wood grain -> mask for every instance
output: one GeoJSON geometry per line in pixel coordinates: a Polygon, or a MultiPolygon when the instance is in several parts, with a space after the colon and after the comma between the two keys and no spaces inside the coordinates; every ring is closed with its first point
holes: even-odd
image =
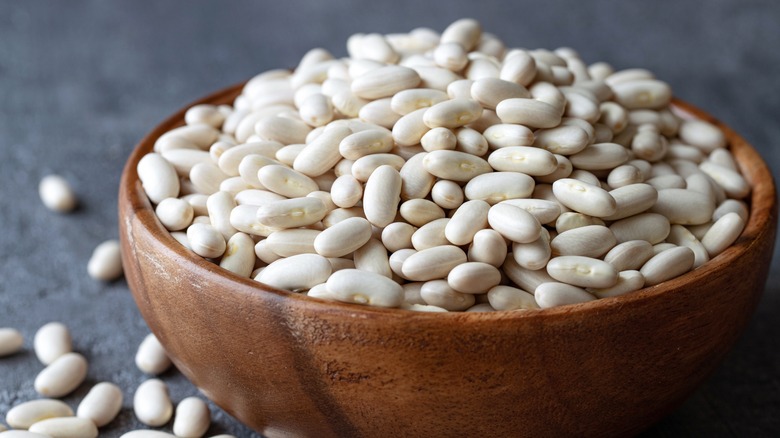
{"type": "MultiPolygon", "coordinates": [[[[750,220],[737,243],[696,271],[635,293],[573,306],[536,311],[432,314],[327,303],[271,288],[231,274],[180,246],[159,224],[137,178],[136,165],[161,134],[183,123],[184,109],[170,117],[140,142],[125,166],[119,194],[119,224],[126,277],[142,315],[168,351],[177,367],[212,400],[243,422],[267,436],[353,437],[416,436],[625,436],[642,430],[674,409],[713,371],[747,324],[764,287],[775,240],[777,213],[775,186],[770,172],[755,150],[730,129],[690,105],[677,101],[675,105],[724,128],[738,163],[752,186],[750,220]]],[[[229,103],[240,93],[240,84],[203,98],[199,103],[229,103]]]]}

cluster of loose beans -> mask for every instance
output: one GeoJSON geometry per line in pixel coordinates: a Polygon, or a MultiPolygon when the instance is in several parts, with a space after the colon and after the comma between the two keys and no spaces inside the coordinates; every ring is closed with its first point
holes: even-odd
{"type": "Polygon", "coordinates": [[[715,125],[688,116],[670,106],[672,89],[643,68],[615,71],[605,63],[587,65],[568,47],[552,51],[509,48],[472,19],[453,22],[442,34],[419,28],[407,34],[357,34],[348,39],[349,58],[337,59],[324,49],[309,50],[294,71],[272,70],[250,79],[232,105],[197,105],[186,111],[185,124],[162,135],[138,164],[137,173],[162,225],[185,247],[235,273],[275,287],[327,300],[426,311],[482,311],[545,308],[623,294],[671,279],[703,264],[737,240],[747,220],[749,187],[727,147],[725,136],[715,125]]]}
{"type": "MultiPolygon", "coordinates": [[[[69,405],[58,399],[66,396],[74,391],[85,381],[88,371],[88,362],[84,356],[73,351],[70,331],[63,323],[51,322],[41,327],[34,336],[33,349],[38,359],[45,367],[34,380],[34,388],[43,398],[23,402],[10,409],[5,415],[5,421],[13,429],[8,431],[0,423],[0,438],[96,438],[100,428],[107,425],[115,419],[123,407],[123,392],[116,384],[109,382],[96,383],[81,401],[75,413],[69,405]]],[[[187,397],[179,402],[175,411],[165,383],[161,379],[153,378],[145,381],[138,387],[134,395],[133,406],[136,417],[142,423],[152,427],[164,426],[173,418],[173,435],[159,430],[138,430],[123,434],[121,438],[150,438],[181,437],[198,438],[203,437],[210,425],[210,411],[206,403],[198,397],[187,397]]],[[[135,357],[136,366],[143,372],[150,375],[160,375],[170,368],[171,362],[162,346],[151,333],[142,342],[135,357]]],[[[0,328],[0,358],[20,352],[25,344],[21,333],[11,328],[0,328]]],[[[235,438],[229,435],[220,435],[213,438],[235,438]]]]}

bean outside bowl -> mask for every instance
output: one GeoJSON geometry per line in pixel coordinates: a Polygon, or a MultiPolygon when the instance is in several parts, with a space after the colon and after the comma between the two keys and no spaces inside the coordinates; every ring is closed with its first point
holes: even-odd
{"type": "MultiPolygon", "coordinates": [[[[750,220],[736,243],[702,267],[670,281],[623,296],[546,310],[479,313],[427,313],[326,302],[271,288],[231,273],[185,249],[160,225],[137,177],[137,163],[162,133],[183,124],[185,108],[164,121],[138,144],[125,166],[119,194],[119,224],[125,275],[142,315],[167,350],[175,365],[210,399],[244,423],[268,437],[306,436],[310,437],[589,436],[622,436],[637,433],[672,411],[709,376],[735,342],[751,316],[765,285],[775,239],[777,212],[775,188],[770,171],[754,149],[735,132],[689,104],[675,100],[675,106],[723,128],[738,164],[752,187],[750,220]]],[[[197,103],[228,104],[241,92],[241,84],[208,96],[197,103]]]]}

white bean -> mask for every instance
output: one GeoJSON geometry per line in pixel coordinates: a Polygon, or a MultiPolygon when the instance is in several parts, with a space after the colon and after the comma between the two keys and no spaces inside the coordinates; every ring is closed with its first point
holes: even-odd
{"type": "Polygon", "coordinates": [[[441,218],[432,221],[422,226],[412,235],[411,240],[413,247],[418,251],[429,248],[443,245],[447,245],[450,243],[446,237],[445,232],[446,227],[451,220],[448,218],[441,218]]]}
{"type": "Polygon", "coordinates": [[[146,194],[153,203],[159,203],[164,199],[178,196],[180,188],[179,179],[175,169],[167,160],[160,155],[155,153],[150,153],[141,158],[137,166],[137,172],[139,179],[146,194]]]}
{"type": "Polygon", "coordinates": [[[87,265],[87,271],[90,277],[97,280],[108,281],[112,281],[122,276],[123,270],[121,256],[121,249],[118,241],[114,240],[108,240],[95,247],[87,265]]]}
{"type": "Polygon", "coordinates": [[[552,186],[555,197],[565,206],[581,213],[597,217],[606,217],[615,214],[617,210],[617,206],[615,198],[608,192],[600,187],[570,178],[565,178],[555,182],[552,186]]]}
{"type": "Polygon", "coordinates": [[[544,149],[555,154],[567,155],[572,155],[580,152],[587,147],[590,141],[588,134],[585,130],[578,126],[572,125],[562,125],[554,128],[539,130],[535,133],[533,145],[544,149]]]}
{"type": "Polygon", "coordinates": [[[206,403],[198,397],[187,397],[180,402],[176,408],[173,429],[174,434],[179,437],[192,438],[200,438],[205,434],[211,424],[210,411],[206,403]]]}
{"type": "Polygon", "coordinates": [[[431,190],[436,179],[433,175],[426,170],[424,161],[428,154],[424,152],[415,155],[405,162],[399,172],[402,180],[401,191],[401,197],[405,199],[425,198],[431,190]]]}
{"type": "Polygon", "coordinates": [[[344,138],[339,144],[339,152],[345,158],[352,160],[356,160],[364,156],[377,153],[385,153],[390,151],[393,146],[393,140],[391,131],[375,129],[356,132],[344,138]]]}
{"type": "Polygon", "coordinates": [[[527,198],[522,198],[520,199],[509,199],[502,202],[522,209],[533,215],[541,224],[546,224],[554,222],[561,214],[561,206],[558,202],[541,199],[527,198]]]}
{"type": "Polygon", "coordinates": [[[359,217],[350,217],[328,228],[317,235],[313,242],[314,248],[317,253],[325,257],[341,257],[352,253],[365,244],[371,237],[371,225],[366,219],[359,217]]]}
{"type": "Polygon", "coordinates": [[[445,214],[441,208],[433,202],[426,199],[412,199],[402,203],[399,209],[399,213],[403,219],[412,225],[420,227],[434,220],[444,218],[445,214]]]}
{"type": "Polygon", "coordinates": [[[414,70],[406,67],[390,65],[378,68],[368,72],[354,79],[351,85],[351,90],[356,96],[371,100],[385,97],[389,97],[403,90],[414,88],[419,85],[421,80],[419,74],[414,70]]]}
{"type": "Polygon", "coordinates": [[[426,282],[421,288],[420,295],[426,304],[436,306],[451,311],[462,311],[474,305],[475,301],[475,295],[459,292],[453,289],[446,280],[434,280],[426,282]]]}
{"type": "Polygon", "coordinates": [[[339,151],[340,143],[347,137],[352,134],[352,130],[346,127],[335,126],[327,129],[319,136],[305,147],[296,157],[293,164],[293,169],[309,177],[315,177],[325,173],[335,166],[342,157],[339,151]]]}
{"type": "Polygon", "coordinates": [[[332,273],[332,267],[330,263],[326,258],[316,254],[301,254],[285,258],[279,259],[269,264],[255,279],[257,281],[279,289],[295,291],[309,289],[317,284],[324,283],[332,273]]]}
{"type": "Polygon", "coordinates": [[[626,218],[643,212],[654,206],[658,197],[658,191],[653,187],[647,184],[641,183],[636,183],[617,188],[609,192],[615,201],[616,205],[615,213],[602,218],[605,220],[617,220],[626,218]]]}
{"type": "Polygon", "coordinates": [[[412,248],[412,237],[417,228],[405,222],[394,222],[385,227],[384,228],[381,235],[382,244],[391,252],[395,252],[401,249],[412,248]]]}
{"type": "Polygon", "coordinates": [[[61,418],[51,418],[40,421],[32,425],[28,429],[30,433],[35,433],[54,438],[98,438],[98,430],[95,424],[91,420],[77,417],[63,417],[61,418]]]}
{"type": "Polygon", "coordinates": [[[496,113],[503,123],[513,123],[535,128],[552,128],[560,124],[562,115],[560,109],[548,103],[537,100],[524,98],[511,98],[500,101],[496,107],[496,113]]]}
{"type": "Polygon", "coordinates": [[[269,227],[282,228],[293,228],[311,225],[323,219],[328,212],[324,204],[320,199],[309,197],[300,197],[291,199],[276,201],[258,207],[257,212],[257,218],[260,223],[269,227]]]}
{"type": "Polygon", "coordinates": [[[546,150],[534,147],[524,146],[511,146],[498,149],[490,154],[488,161],[495,170],[501,171],[520,172],[529,175],[538,176],[547,175],[555,171],[558,167],[558,162],[554,155],[546,150]]]}
{"type": "Polygon", "coordinates": [[[657,200],[650,210],[652,212],[661,214],[667,217],[672,224],[691,225],[697,225],[705,223],[711,220],[715,207],[714,202],[706,195],[685,189],[672,189],[659,190],[657,200]]]}
{"type": "Polygon", "coordinates": [[[102,427],[114,420],[122,408],[123,396],[122,390],[115,384],[108,382],[101,382],[91,388],[89,392],[79,404],[77,411],[77,416],[91,421],[98,427],[102,427]]]}
{"type": "Polygon", "coordinates": [[[158,427],[167,423],[173,415],[173,406],[168,393],[168,387],[164,382],[158,379],[149,379],[140,384],[135,393],[133,405],[136,418],[142,423],[154,427],[158,427]]]}
{"type": "Polygon", "coordinates": [[[519,310],[538,309],[539,307],[535,299],[533,294],[527,292],[521,289],[508,286],[499,285],[490,289],[487,293],[487,297],[491,306],[496,310],[519,310]]]}
{"type": "Polygon", "coordinates": [[[710,258],[709,254],[706,248],[688,229],[681,225],[672,225],[670,231],[669,235],[666,240],[674,245],[687,247],[694,252],[694,260],[693,269],[697,268],[707,262],[710,258]]]}
{"type": "Polygon", "coordinates": [[[645,281],[644,276],[639,271],[633,270],[628,270],[626,271],[621,271],[619,274],[617,283],[613,286],[608,288],[588,288],[587,291],[598,298],[606,298],[621,295],[641,289],[644,285],[645,281]]]}
{"type": "Polygon", "coordinates": [[[499,284],[501,280],[501,274],[497,268],[489,264],[481,262],[467,262],[457,266],[451,270],[447,277],[447,281],[450,287],[459,292],[473,294],[483,294],[493,287],[499,284]]]}
{"type": "Polygon", "coordinates": [[[303,197],[314,191],[319,189],[317,183],[309,177],[297,171],[281,165],[268,165],[261,168],[258,172],[258,177],[263,186],[273,192],[286,197],[303,197]]]}
{"type": "Polygon", "coordinates": [[[379,307],[397,307],[401,305],[404,295],[403,288],[391,279],[375,273],[353,269],[345,269],[334,273],[327,281],[327,290],[336,299],[343,302],[362,304],[379,307]]]}
{"type": "Polygon", "coordinates": [[[627,149],[616,143],[597,143],[589,146],[579,152],[568,157],[574,167],[579,169],[588,170],[610,170],[628,161],[629,157],[629,153],[627,149]]]}
{"type": "Polygon", "coordinates": [[[88,365],[86,359],[80,354],[70,352],[59,357],[38,374],[35,380],[34,386],[37,392],[44,396],[58,398],[66,395],[72,392],[83,382],[86,377],[88,365]]]}
{"type": "Polygon", "coordinates": [[[471,243],[476,233],[488,226],[488,212],[491,206],[486,202],[479,200],[473,200],[465,203],[455,211],[450,221],[446,224],[444,232],[446,239],[454,245],[462,246],[471,243]]]}
{"type": "Polygon", "coordinates": [[[404,260],[401,270],[405,277],[413,281],[424,281],[442,278],[446,277],[454,267],[467,261],[466,255],[461,249],[456,246],[448,245],[434,247],[425,249],[412,254],[404,260]]]}
{"type": "Polygon", "coordinates": [[[402,178],[398,171],[392,167],[387,165],[382,165],[375,170],[368,179],[364,188],[363,209],[369,222],[379,227],[383,227],[391,223],[395,217],[398,207],[402,185],[402,178]]]}
{"type": "Polygon", "coordinates": [[[464,202],[464,196],[463,189],[457,184],[451,181],[445,180],[440,180],[434,184],[430,191],[431,197],[434,202],[442,208],[447,209],[456,209],[464,202]]]}
{"type": "Polygon", "coordinates": [[[24,339],[22,335],[18,330],[11,328],[0,328],[0,357],[8,356],[16,353],[22,349],[24,343],[24,339]]]}
{"type": "Polygon", "coordinates": [[[78,202],[76,196],[67,180],[60,176],[56,175],[49,175],[40,180],[39,187],[39,195],[44,205],[50,210],[62,213],[66,213],[72,211],[76,206],[78,202]]]}
{"type": "Polygon", "coordinates": [[[598,259],[588,257],[576,256],[560,256],[551,259],[547,266],[547,273],[556,280],[576,286],[585,287],[604,288],[613,286],[617,282],[618,272],[608,263],[598,259]]]}
{"type": "Polygon", "coordinates": [[[427,153],[423,160],[423,165],[426,171],[432,175],[444,179],[462,182],[468,181],[477,176],[482,174],[491,172],[491,168],[487,161],[481,158],[462,152],[447,150],[439,150],[427,153]]]}
{"type": "Polygon", "coordinates": [[[648,260],[653,257],[654,254],[652,245],[646,241],[642,240],[635,240],[621,243],[613,247],[604,257],[604,261],[612,265],[619,272],[638,269],[648,260]]]}
{"type": "Polygon", "coordinates": [[[154,334],[149,334],[144,339],[139,346],[135,358],[135,363],[139,370],[145,373],[153,375],[158,375],[163,373],[170,368],[172,364],[164,348],[157,339],[154,334]]]}
{"type": "Polygon", "coordinates": [[[501,203],[491,206],[488,215],[488,222],[491,228],[497,231],[504,237],[514,242],[525,243],[533,242],[539,238],[541,230],[541,225],[535,217],[522,208],[506,203],[501,203]]]}
{"type": "Polygon", "coordinates": [[[584,303],[597,299],[585,290],[570,284],[554,282],[541,283],[535,290],[534,297],[537,303],[540,308],[550,308],[564,305],[584,303]]]}
{"type": "Polygon", "coordinates": [[[178,231],[188,227],[191,223],[194,216],[194,211],[192,207],[187,201],[177,198],[168,198],[161,201],[156,207],[155,212],[158,218],[165,228],[171,231],[178,231]]]}
{"type": "Polygon", "coordinates": [[[72,339],[69,329],[63,324],[59,322],[50,322],[39,328],[34,337],[33,341],[35,354],[40,362],[45,365],[50,365],[58,358],[72,351],[72,339]]]}
{"type": "Polygon", "coordinates": [[[554,238],[550,241],[550,246],[554,255],[569,255],[599,258],[604,255],[616,245],[619,241],[611,229],[601,225],[588,225],[561,232],[554,238]]]}
{"type": "Polygon", "coordinates": [[[472,85],[470,91],[471,96],[482,105],[485,109],[495,110],[496,106],[502,101],[511,98],[529,98],[531,96],[527,89],[518,83],[512,82],[497,78],[485,78],[475,81],[472,85]]]}
{"type": "Polygon", "coordinates": [[[433,89],[418,88],[400,91],[393,96],[391,100],[391,108],[397,113],[401,115],[405,115],[420,109],[430,107],[449,98],[445,92],[433,89]]]}
{"type": "Polygon", "coordinates": [[[744,229],[745,225],[745,221],[736,213],[731,212],[716,220],[704,236],[701,241],[704,246],[711,257],[715,257],[735,242],[744,229]]]}
{"type": "Polygon", "coordinates": [[[694,253],[690,248],[677,246],[663,251],[657,254],[645,263],[640,270],[641,274],[645,277],[645,286],[652,286],[681,275],[689,271],[693,266],[695,259],[694,253]]]}
{"type": "Polygon", "coordinates": [[[613,222],[609,228],[612,232],[619,243],[635,240],[644,240],[652,244],[660,243],[666,239],[670,231],[670,222],[665,216],[655,213],[643,213],[613,222]]]}
{"type": "Polygon", "coordinates": [[[490,229],[483,229],[474,234],[472,243],[468,251],[468,261],[475,262],[482,262],[490,264],[497,267],[501,266],[506,258],[507,250],[507,246],[506,242],[501,234],[494,230],[490,229]]]}
{"type": "Polygon", "coordinates": [[[50,399],[39,399],[21,403],[11,408],[7,413],[5,419],[9,426],[15,429],[27,429],[32,425],[40,421],[50,418],[70,417],[74,415],[73,409],[62,401],[50,399]]]}
{"type": "Polygon", "coordinates": [[[443,127],[453,129],[466,125],[475,121],[482,115],[482,107],[475,100],[458,98],[445,101],[435,104],[426,111],[423,116],[423,122],[430,128],[443,127]]]}
{"type": "Polygon", "coordinates": [[[706,152],[712,152],[717,149],[724,148],[727,142],[725,136],[721,130],[713,124],[700,120],[687,120],[680,125],[679,135],[681,140],[686,143],[697,147],[706,152]]]}
{"type": "Polygon", "coordinates": [[[193,251],[200,256],[207,258],[218,258],[223,254],[226,248],[226,243],[222,234],[215,228],[209,224],[197,223],[193,223],[187,230],[187,238],[193,251]]]}

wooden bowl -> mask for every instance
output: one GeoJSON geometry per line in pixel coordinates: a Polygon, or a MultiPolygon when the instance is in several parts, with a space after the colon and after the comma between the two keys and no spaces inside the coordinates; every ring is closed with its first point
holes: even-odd
{"type": "MultiPolygon", "coordinates": [[[[750,219],[740,239],[731,247],[699,269],[667,282],[619,297],[547,310],[480,313],[422,313],[325,302],[268,287],[224,270],[182,247],[159,223],[139,181],[135,166],[161,134],[183,123],[184,108],[166,120],[141,141],[129,158],[123,174],[119,196],[119,222],[125,274],[141,313],[180,370],[212,400],[235,417],[266,436],[356,437],[545,436],[621,436],[639,432],[672,411],[712,372],[742,332],[763,291],[775,240],[777,209],[773,176],[755,150],[733,131],[693,106],[677,101],[678,107],[719,126],[726,132],[735,157],[752,187],[750,219]]],[[[229,104],[242,90],[239,84],[202,99],[196,103],[229,104]]]]}

